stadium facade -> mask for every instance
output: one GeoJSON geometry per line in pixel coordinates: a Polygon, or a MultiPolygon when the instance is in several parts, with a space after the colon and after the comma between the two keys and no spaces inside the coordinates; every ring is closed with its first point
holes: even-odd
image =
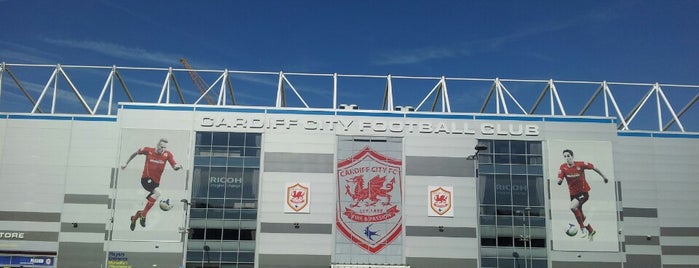
{"type": "MultiPolygon", "coordinates": [[[[435,87],[443,111],[394,107],[390,87],[386,88],[384,109],[362,109],[333,102],[332,108],[287,107],[282,84],[288,78],[280,72],[276,105],[257,106],[226,103],[223,85],[216,104],[120,101],[115,113],[98,114],[88,107],[88,113],[54,113],[52,105],[41,107],[43,92],[28,112],[0,112],[0,266],[7,267],[344,267],[670,267],[674,268],[699,266],[699,183],[696,165],[699,154],[699,133],[686,130],[680,123],[683,112],[672,116],[680,131],[628,129],[629,117],[553,114],[513,113],[463,112],[450,112],[445,85],[435,87]],[[566,165],[567,157],[574,158],[588,185],[585,197],[571,196],[573,175],[559,175],[566,165]],[[148,189],[142,178],[152,179],[153,166],[164,167],[158,190],[148,189]],[[165,158],[152,157],[148,148],[166,147],[165,158]],[[585,206],[570,209],[577,201],[585,206]]],[[[510,92],[498,91],[501,80],[495,79],[492,91],[498,102],[510,92]]],[[[159,97],[169,96],[168,77],[159,97]]],[[[9,93],[9,82],[0,81],[4,95],[9,93]]],[[[657,97],[661,85],[651,85],[657,97]]],[[[545,86],[553,97],[556,87],[545,86]]],[[[85,103],[79,91],[73,92],[85,103]]]]}

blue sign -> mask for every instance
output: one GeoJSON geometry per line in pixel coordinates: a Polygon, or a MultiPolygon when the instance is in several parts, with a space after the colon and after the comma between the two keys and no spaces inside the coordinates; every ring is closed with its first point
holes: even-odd
{"type": "Polygon", "coordinates": [[[0,256],[0,265],[22,265],[30,267],[45,266],[50,267],[54,266],[54,257],[36,256],[0,256]]]}

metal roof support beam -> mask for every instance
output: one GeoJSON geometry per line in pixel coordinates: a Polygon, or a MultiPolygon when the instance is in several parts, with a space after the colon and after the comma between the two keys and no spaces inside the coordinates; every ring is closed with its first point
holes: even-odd
{"type": "MultiPolygon", "coordinates": [[[[580,116],[584,115],[594,101],[599,95],[602,91],[603,93],[604,86],[602,85],[600,85],[591,97],[578,114],[580,116]]],[[[608,112],[606,108],[607,108],[606,101],[606,95],[605,97],[605,115],[608,116],[608,112]]]]}
{"type": "Polygon", "coordinates": [[[1,62],[3,63],[0,63],[0,98],[2,95],[2,80],[4,75],[4,71],[6,67],[6,66],[5,62],[1,62]]]}
{"type": "MultiPolygon", "coordinates": [[[[3,71],[0,75],[5,72],[6,72],[15,83],[22,92],[24,96],[28,99],[33,107],[36,107],[37,102],[34,99],[29,93],[28,91],[10,69],[9,66],[8,66],[3,63],[4,66],[3,71]]],[[[37,110],[39,113],[43,113],[42,109],[38,107],[37,106],[37,110]]],[[[0,87],[1,89],[2,85],[0,82],[0,87]]]]}
{"type": "MultiPolygon", "coordinates": [[[[655,86],[657,90],[657,97],[661,97],[664,103],[670,112],[672,116],[672,119],[677,122],[679,128],[680,128],[681,132],[685,132],[685,130],[678,116],[675,112],[665,95],[662,89],[658,83],[656,83],[655,86]]],[[[661,112],[660,107],[659,100],[658,102],[658,111],[659,127],[659,131],[663,131],[664,129],[662,125],[662,119],[660,115],[661,112]]]]}
{"type": "Polygon", "coordinates": [[[436,110],[437,104],[438,106],[438,102],[442,97],[442,86],[443,85],[439,84],[433,102],[431,109],[431,112],[435,112],[436,110]]]}
{"type": "Polygon", "coordinates": [[[118,69],[116,69],[115,72],[116,77],[119,81],[127,97],[130,102],[134,102],[134,99],[127,87],[123,78],[118,71],[118,69]]]}
{"type": "Polygon", "coordinates": [[[180,100],[181,105],[182,104],[185,104],[185,100],[180,86],[177,80],[174,71],[171,77],[171,82],[174,86],[180,100]]]}
{"type": "Polygon", "coordinates": [[[655,86],[654,86],[648,91],[647,91],[643,98],[642,98],[640,102],[638,102],[625,118],[628,125],[629,124],[633,121],[633,120],[640,110],[645,104],[650,97],[655,91],[655,86]]]}
{"type": "Polygon", "coordinates": [[[394,109],[394,105],[392,89],[392,83],[391,74],[387,75],[387,81],[384,93],[382,104],[382,110],[393,111],[394,109]]]}
{"type": "Polygon", "coordinates": [[[496,113],[500,115],[500,106],[502,105],[505,114],[509,114],[509,111],[507,107],[506,101],[505,101],[503,92],[502,92],[504,87],[501,82],[499,78],[496,78],[495,82],[496,86],[496,113]]]}
{"type": "Polygon", "coordinates": [[[337,91],[338,75],[337,73],[333,73],[333,109],[337,109],[338,108],[337,103],[337,91]]]}
{"type": "Polygon", "coordinates": [[[551,111],[551,115],[555,115],[554,102],[554,96],[555,98],[555,102],[557,103],[562,115],[565,116],[567,115],[561,100],[554,83],[552,79],[550,79],[548,83],[548,87],[550,88],[551,94],[550,107],[551,111]]]}
{"type": "MultiPolygon", "coordinates": [[[[680,111],[677,115],[677,118],[681,117],[684,113],[690,109],[699,99],[699,94],[696,94],[680,111]]],[[[663,128],[661,131],[666,131],[671,125],[677,121],[675,118],[672,118],[663,128]]]]}
{"type": "MultiPolygon", "coordinates": [[[[498,80],[501,91],[504,91],[511,100],[515,103],[522,113],[527,114],[527,113],[517,100],[501,82],[501,81],[498,80]]],[[[503,102],[503,104],[506,108],[505,103],[504,94],[501,93],[501,97],[503,102]]]]}
{"type": "Polygon", "coordinates": [[[33,108],[31,113],[35,113],[38,107],[52,82],[53,80],[54,86],[51,113],[55,113],[55,107],[57,96],[57,90],[58,74],[64,77],[75,95],[89,114],[93,114],[93,112],[86,103],[72,82],[62,69],[61,65],[57,65],[56,69],[55,69],[44,88],[39,98],[33,108]]]}
{"type": "Polygon", "coordinates": [[[159,104],[163,103],[163,98],[165,98],[165,103],[169,105],[170,93],[170,81],[173,74],[173,68],[171,67],[170,66],[166,75],[165,80],[162,87],[161,86],[161,91],[157,103],[159,104]]]}
{"type": "Polygon", "coordinates": [[[94,108],[93,106],[93,111],[94,111],[92,115],[97,111],[104,95],[107,91],[107,90],[109,86],[109,94],[108,109],[107,114],[111,116],[111,106],[113,97],[114,79],[114,75],[116,68],[117,67],[113,66],[112,70],[111,70],[96,102],[94,108]]]}
{"type": "Polygon", "coordinates": [[[451,113],[450,103],[448,93],[445,76],[442,76],[440,81],[441,85],[441,88],[443,92],[442,101],[442,112],[446,112],[451,113]]]}
{"type": "MultiPolygon", "coordinates": [[[[231,101],[231,105],[236,105],[236,100],[234,95],[233,88],[232,84],[230,80],[230,73],[227,77],[226,82],[231,101]]],[[[227,73],[230,71],[226,70],[226,74],[227,73]]]]}
{"type": "Polygon", "coordinates": [[[51,75],[43,89],[37,101],[34,105],[33,109],[32,109],[31,113],[35,113],[38,108],[39,105],[43,99],[47,90],[51,83],[55,78],[57,74],[58,70],[59,69],[54,69],[54,70],[51,75]]]}
{"type": "Polygon", "coordinates": [[[206,89],[206,91],[202,93],[200,97],[194,102],[194,105],[198,104],[201,100],[205,98],[216,84],[222,79],[223,75],[221,75],[213,84],[206,89]]]}
{"type": "Polygon", "coordinates": [[[480,110],[480,113],[484,113],[488,103],[492,97],[493,95],[494,92],[495,94],[496,83],[493,83],[493,84],[490,89],[484,102],[480,110]]]}
{"type": "Polygon", "coordinates": [[[225,69],[222,75],[223,77],[223,81],[221,84],[219,91],[219,95],[217,101],[217,105],[225,105],[226,101],[226,87],[228,80],[228,73],[229,73],[228,69],[225,69]]]}
{"type": "MultiPolygon", "coordinates": [[[[305,101],[301,96],[299,93],[282,72],[280,72],[279,77],[279,81],[278,96],[277,105],[281,104],[279,99],[281,95],[281,97],[283,97],[283,107],[287,107],[286,106],[286,98],[284,90],[284,83],[286,83],[292,90],[305,107],[306,108],[310,108],[305,101]]],[[[276,106],[278,107],[282,107],[282,106],[276,106]]]]}
{"type": "Polygon", "coordinates": [[[540,104],[548,91],[550,90],[548,82],[546,86],[543,90],[542,90],[540,94],[532,107],[532,108],[529,113],[530,114],[534,114],[540,104]]]}
{"type": "MultiPolygon", "coordinates": [[[[418,111],[431,95],[436,92],[439,94],[441,91],[441,87],[442,83],[441,79],[423,99],[415,109],[415,111],[418,111]]],[[[435,100],[436,102],[436,98],[439,98],[439,96],[440,95],[436,95],[435,100]]],[[[434,109],[434,103],[433,105],[433,111],[434,109]]]]}
{"type": "MultiPolygon", "coordinates": [[[[76,87],[60,65],[58,65],[57,69],[58,68],[60,73],[64,78],[82,105],[89,114],[94,114],[76,87]]],[[[56,97],[58,96],[54,96],[54,100],[56,97]]]]}
{"type": "Polygon", "coordinates": [[[625,118],[624,118],[612,93],[606,81],[603,81],[602,85],[604,89],[605,95],[604,94],[605,108],[605,116],[609,117],[607,97],[610,100],[615,110],[616,114],[616,116],[620,119],[621,123],[618,127],[618,129],[621,129],[628,130],[628,123],[625,118]]]}

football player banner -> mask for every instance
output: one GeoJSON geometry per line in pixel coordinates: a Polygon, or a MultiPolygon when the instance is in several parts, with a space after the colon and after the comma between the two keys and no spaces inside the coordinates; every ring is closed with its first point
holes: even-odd
{"type": "Polygon", "coordinates": [[[453,197],[453,187],[449,186],[428,186],[427,190],[428,192],[428,216],[433,217],[454,217],[454,211],[453,206],[454,202],[453,197]]]}
{"type": "Polygon", "coordinates": [[[348,240],[371,254],[375,254],[383,249],[400,237],[402,229],[402,211],[401,177],[402,160],[389,157],[375,151],[371,147],[367,146],[355,154],[345,159],[339,159],[337,171],[338,193],[337,228],[348,240]]]}
{"type": "Polygon", "coordinates": [[[612,143],[607,141],[590,141],[550,140],[548,146],[548,165],[552,234],[552,250],[581,251],[604,251],[615,252],[619,251],[619,241],[617,233],[617,206],[615,187],[612,143]]]}
{"type": "Polygon", "coordinates": [[[286,195],[285,199],[284,210],[285,213],[310,213],[310,183],[286,183],[285,191],[286,195]]]}

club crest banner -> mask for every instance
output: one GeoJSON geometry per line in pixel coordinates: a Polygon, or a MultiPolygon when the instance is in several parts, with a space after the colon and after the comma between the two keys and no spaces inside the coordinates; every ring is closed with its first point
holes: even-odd
{"type": "Polygon", "coordinates": [[[400,236],[402,229],[402,210],[401,177],[402,160],[389,157],[378,152],[367,146],[349,158],[338,161],[337,177],[338,181],[338,191],[337,228],[344,236],[358,246],[370,253],[375,254],[391,243],[400,236]]]}
{"type": "Polygon", "coordinates": [[[443,186],[428,186],[429,205],[428,212],[428,216],[437,217],[453,217],[454,215],[453,202],[454,204],[453,195],[453,187],[443,186]]]}
{"type": "Polygon", "coordinates": [[[287,183],[285,188],[286,190],[286,194],[284,210],[285,213],[310,213],[310,183],[287,183]]]}

